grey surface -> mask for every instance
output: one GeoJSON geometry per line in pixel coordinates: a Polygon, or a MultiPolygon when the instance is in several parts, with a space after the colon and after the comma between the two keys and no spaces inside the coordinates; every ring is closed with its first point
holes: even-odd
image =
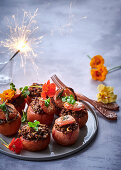
{"type": "MultiPolygon", "coordinates": [[[[121,0],[73,0],[47,0],[25,0],[20,1],[14,0],[5,0],[0,2],[0,29],[3,33],[9,31],[5,26],[5,17],[16,13],[17,10],[23,9],[33,11],[37,8],[39,8],[37,19],[40,27],[40,34],[45,35],[41,45],[41,48],[36,50],[44,52],[42,54],[38,54],[36,61],[39,67],[39,77],[38,79],[29,61],[26,66],[26,73],[24,76],[24,72],[20,66],[20,60],[17,56],[15,60],[13,78],[14,82],[18,87],[38,81],[40,82],[44,82],[49,78],[52,73],[57,73],[66,84],[73,87],[77,92],[81,92],[91,98],[96,99],[97,90],[97,86],[100,82],[93,81],[90,76],[89,60],[87,57],[88,53],[91,56],[98,54],[102,55],[105,59],[105,65],[109,68],[114,66],[121,65],[121,0]],[[72,3],[72,7],[70,11],[70,3],[72,3]],[[70,22],[70,26],[65,26],[70,22]]],[[[8,157],[0,153],[0,169],[12,170],[13,168],[18,170],[23,169],[29,170],[38,169],[52,170],[59,169],[65,170],[66,169],[93,169],[105,169],[120,170],[121,164],[121,112],[118,112],[118,118],[117,122],[111,122],[106,120],[99,115],[99,130],[95,141],[82,151],[72,156],[59,160],[54,161],[38,162],[23,161],[8,157]]],[[[107,85],[114,86],[115,92],[119,96],[117,101],[120,106],[121,100],[121,70],[120,70],[107,75],[107,79],[103,82],[107,85]]],[[[7,88],[6,86],[0,88],[1,91],[7,88]]],[[[0,37],[3,38],[4,34],[0,37]]]]}
{"type": "MultiPolygon", "coordinates": [[[[16,154],[10,151],[5,147],[1,144],[0,145],[0,152],[12,157],[25,160],[38,161],[46,160],[50,160],[59,159],[64,157],[69,156],[81,150],[86,147],[89,143],[93,141],[95,136],[96,136],[98,129],[98,120],[97,116],[95,112],[89,105],[85,103],[88,111],[88,120],[86,124],[83,128],[80,129],[79,137],[75,144],[71,146],[68,146],[64,147],[60,145],[58,145],[53,139],[51,134],[51,138],[50,143],[49,145],[46,150],[45,150],[38,152],[31,152],[23,150],[21,153],[22,154],[16,154]]],[[[13,137],[5,137],[5,136],[0,134],[0,137],[5,141],[8,143],[10,143],[11,142],[13,137]]]]}

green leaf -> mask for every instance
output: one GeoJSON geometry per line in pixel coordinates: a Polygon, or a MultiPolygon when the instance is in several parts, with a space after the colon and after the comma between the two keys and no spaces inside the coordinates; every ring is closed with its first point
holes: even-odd
{"type": "Polygon", "coordinates": [[[23,111],[22,110],[23,114],[22,119],[21,118],[22,123],[27,122],[27,113],[23,111]]]}
{"type": "Polygon", "coordinates": [[[76,102],[73,96],[74,95],[69,95],[71,96],[62,97],[62,101],[64,102],[68,102],[70,104],[74,104],[76,102]]]}
{"type": "Polygon", "coordinates": [[[28,88],[29,90],[28,86],[23,87],[25,88],[21,87],[20,90],[22,92],[22,96],[25,98],[30,94],[30,90],[29,92],[28,88]]]}
{"type": "Polygon", "coordinates": [[[45,100],[45,106],[48,107],[50,103],[50,98],[49,98],[45,100]]]}
{"type": "Polygon", "coordinates": [[[12,90],[16,91],[15,85],[12,83],[10,83],[10,89],[14,89],[12,90]]]}
{"type": "Polygon", "coordinates": [[[7,110],[5,102],[4,103],[0,105],[0,110],[1,108],[3,112],[6,112],[7,110]]]}
{"type": "Polygon", "coordinates": [[[38,127],[40,123],[39,121],[35,120],[33,121],[35,122],[28,122],[29,127],[33,128],[35,131],[38,131],[38,127]]]}

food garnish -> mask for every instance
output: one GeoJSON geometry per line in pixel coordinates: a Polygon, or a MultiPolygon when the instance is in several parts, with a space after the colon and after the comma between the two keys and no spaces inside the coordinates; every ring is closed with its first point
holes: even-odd
{"type": "Polygon", "coordinates": [[[55,95],[56,91],[56,85],[54,83],[50,83],[50,80],[48,80],[47,83],[46,83],[42,86],[42,90],[41,97],[45,99],[49,97],[53,97],[55,95]]]}
{"type": "Polygon", "coordinates": [[[38,127],[40,123],[39,121],[35,120],[33,121],[35,122],[28,122],[29,127],[31,127],[36,131],[38,131],[38,127]]]}
{"type": "Polygon", "coordinates": [[[106,86],[102,84],[100,84],[100,86],[99,84],[97,88],[99,92],[97,95],[97,100],[98,102],[102,102],[106,104],[109,103],[116,102],[117,96],[118,95],[115,95],[113,91],[114,91],[114,88],[110,86],[106,86]]]}
{"type": "Polygon", "coordinates": [[[50,103],[50,96],[49,98],[45,100],[45,106],[48,107],[50,103]]]}
{"type": "Polygon", "coordinates": [[[59,125],[61,127],[68,124],[72,124],[76,122],[74,118],[72,116],[68,115],[64,116],[62,116],[55,120],[55,124],[59,125]]]}
{"type": "Polygon", "coordinates": [[[23,95],[25,99],[30,93],[29,89],[28,91],[28,86],[24,86],[26,87],[21,87],[20,90],[22,93],[22,97],[23,95]]]}
{"type": "Polygon", "coordinates": [[[23,145],[21,140],[20,139],[20,138],[15,139],[14,137],[11,142],[9,143],[11,144],[6,143],[1,137],[0,139],[2,142],[1,141],[2,145],[3,145],[10,150],[18,154],[23,150],[23,145]]]}
{"type": "Polygon", "coordinates": [[[21,121],[23,123],[27,122],[27,112],[22,111],[23,113],[23,115],[21,121]]]}
{"type": "Polygon", "coordinates": [[[74,95],[69,95],[71,96],[62,97],[62,101],[64,102],[68,102],[70,104],[74,104],[76,102],[73,96],[74,95]]]}
{"type": "Polygon", "coordinates": [[[12,83],[10,83],[10,89],[14,89],[12,90],[16,91],[15,85],[12,83]]]}
{"type": "Polygon", "coordinates": [[[13,111],[11,110],[13,110],[10,106],[6,105],[5,101],[4,104],[3,102],[0,106],[0,109],[4,112],[6,116],[6,119],[8,122],[9,118],[9,113],[13,111]]]}
{"type": "Polygon", "coordinates": [[[15,94],[15,91],[12,89],[6,89],[8,90],[4,90],[3,93],[0,94],[1,101],[3,102],[7,102],[7,101],[12,99],[15,94]]]}

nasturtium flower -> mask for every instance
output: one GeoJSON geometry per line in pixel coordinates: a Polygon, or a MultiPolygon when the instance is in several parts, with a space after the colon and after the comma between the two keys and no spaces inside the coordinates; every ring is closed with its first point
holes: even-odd
{"type": "Polygon", "coordinates": [[[118,95],[115,95],[113,91],[114,91],[114,88],[110,86],[106,86],[102,84],[100,84],[100,86],[99,84],[97,88],[99,92],[97,95],[97,100],[98,102],[102,102],[106,104],[109,103],[116,102],[117,96],[118,95]]]}
{"type": "Polygon", "coordinates": [[[97,66],[105,64],[104,63],[104,59],[101,55],[97,55],[93,57],[92,56],[90,63],[91,68],[97,68],[97,66]]]}
{"type": "Polygon", "coordinates": [[[9,144],[5,142],[7,141],[4,141],[0,136],[0,140],[3,141],[0,143],[10,150],[18,154],[20,154],[20,153],[23,149],[23,144],[21,140],[20,139],[20,138],[15,139],[14,137],[10,143],[9,144]]]}
{"type": "Polygon", "coordinates": [[[9,89],[4,91],[2,91],[4,92],[0,94],[1,101],[4,102],[12,99],[15,94],[15,91],[13,89],[9,89]]]}
{"type": "Polygon", "coordinates": [[[107,68],[103,65],[98,65],[100,66],[96,66],[98,67],[96,68],[91,69],[91,75],[93,80],[104,81],[106,78],[106,76],[108,72],[107,68]]]}
{"type": "Polygon", "coordinates": [[[42,86],[42,90],[41,97],[45,99],[48,97],[53,97],[55,95],[56,89],[56,85],[54,83],[50,83],[50,80],[48,80],[47,83],[46,83],[42,86]]]}

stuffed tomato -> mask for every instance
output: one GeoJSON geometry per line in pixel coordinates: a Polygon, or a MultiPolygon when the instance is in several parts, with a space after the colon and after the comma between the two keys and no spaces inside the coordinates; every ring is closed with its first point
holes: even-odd
{"type": "MultiPolygon", "coordinates": [[[[29,126],[28,124],[24,126],[19,130],[18,134],[21,140],[23,145],[23,149],[30,151],[38,151],[43,150],[47,148],[50,142],[50,134],[48,126],[44,124],[39,124],[41,123],[37,124],[36,129],[34,126],[34,128],[29,126]]],[[[28,122],[31,123],[33,122],[28,122]]]]}
{"type": "Polygon", "coordinates": [[[41,124],[45,124],[49,126],[51,125],[53,120],[55,111],[55,107],[53,103],[51,102],[51,98],[49,98],[46,100],[45,100],[42,98],[35,98],[31,103],[28,108],[27,113],[27,120],[33,122],[34,120],[38,120],[41,124]]]}
{"type": "Polygon", "coordinates": [[[76,121],[72,116],[68,115],[64,116],[62,116],[55,120],[55,123],[52,130],[52,135],[54,139],[57,143],[61,145],[68,146],[74,144],[77,140],[79,136],[79,126],[77,122],[76,124],[76,121]]]}
{"type": "Polygon", "coordinates": [[[20,127],[21,123],[21,118],[20,114],[15,108],[12,104],[8,103],[6,104],[4,104],[4,112],[1,108],[0,111],[0,133],[6,136],[11,136],[17,133],[20,127]]]}

